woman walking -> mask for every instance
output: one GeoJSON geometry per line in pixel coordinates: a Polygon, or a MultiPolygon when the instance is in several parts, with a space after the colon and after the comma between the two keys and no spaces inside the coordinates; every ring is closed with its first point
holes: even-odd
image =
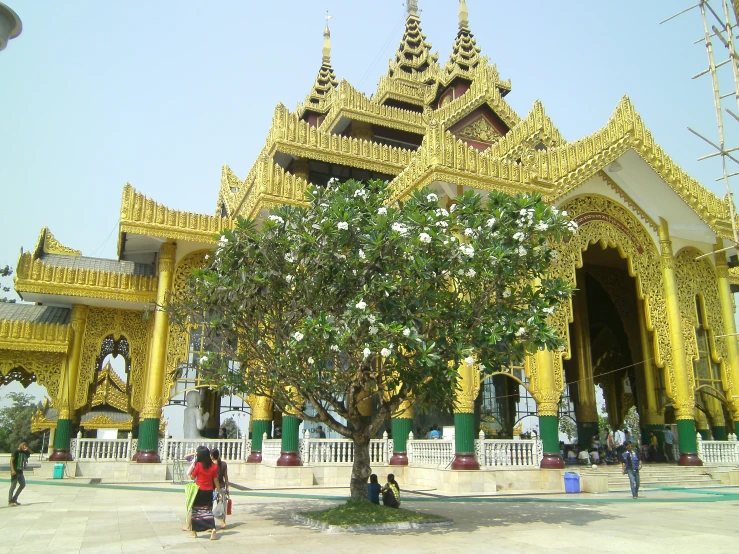
{"type": "Polygon", "coordinates": [[[224,505],[222,523],[220,529],[226,529],[226,518],[228,510],[227,501],[228,503],[229,491],[228,467],[226,462],[222,460],[218,449],[212,449],[210,452],[211,459],[216,465],[218,469],[218,479],[219,483],[218,494],[220,494],[221,501],[224,505]]]}
{"type": "Polygon", "coordinates": [[[190,537],[196,538],[198,532],[210,531],[210,540],[216,540],[215,520],[212,512],[214,491],[218,490],[218,467],[212,462],[208,448],[202,446],[197,449],[197,460],[192,471],[191,476],[195,481],[199,488],[190,513],[190,537]]]}

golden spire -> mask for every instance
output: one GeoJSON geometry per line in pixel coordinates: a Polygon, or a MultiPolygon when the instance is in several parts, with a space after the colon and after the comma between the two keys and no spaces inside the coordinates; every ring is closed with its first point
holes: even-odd
{"type": "Polygon", "coordinates": [[[332,67],[330,58],[331,50],[330,31],[328,22],[331,18],[327,11],[325,18],[326,22],[324,32],[324,39],[322,53],[322,64],[320,68],[314,84],[306,100],[306,109],[311,109],[315,110],[324,108],[323,101],[330,90],[338,85],[338,81],[335,73],[332,67]]]}
{"type": "Polygon", "coordinates": [[[453,74],[467,75],[472,69],[477,67],[482,58],[479,54],[481,50],[477,45],[473,35],[469,27],[469,14],[465,0],[460,0],[458,13],[459,23],[459,29],[450,58],[445,67],[445,71],[448,78],[453,74]]]}
{"type": "Polygon", "coordinates": [[[460,0],[458,13],[459,21],[459,25],[460,29],[465,28],[469,25],[469,14],[466,3],[466,0],[460,0]]]}
{"type": "Polygon", "coordinates": [[[429,84],[435,81],[438,70],[438,54],[431,54],[431,43],[427,42],[421,30],[418,6],[418,0],[406,0],[407,14],[404,33],[394,59],[391,61],[388,76],[394,78],[400,78],[425,84],[429,84]]]}

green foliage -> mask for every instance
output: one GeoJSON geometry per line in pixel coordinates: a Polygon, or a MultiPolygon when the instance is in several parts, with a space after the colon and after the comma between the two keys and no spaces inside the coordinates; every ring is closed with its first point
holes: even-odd
{"type": "Polygon", "coordinates": [[[14,303],[16,299],[12,299],[5,296],[5,292],[6,293],[10,292],[11,288],[2,281],[3,278],[7,278],[11,276],[13,272],[9,265],[4,267],[0,267],[0,302],[7,302],[14,303]]]}
{"type": "Polygon", "coordinates": [[[349,181],[307,191],[309,207],[281,206],[262,222],[240,220],[235,230],[224,234],[207,268],[195,272],[184,295],[170,303],[171,320],[181,325],[204,324],[212,354],[201,359],[201,370],[219,385],[240,393],[271,396],[279,409],[298,412],[303,420],[325,423],[340,434],[363,442],[372,437],[405,399],[412,398],[418,403],[451,410],[460,362],[476,363],[483,376],[506,366],[521,363],[525,355],[540,348],[561,349],[562,343],[546,320],[572,291],[565,281],[550,278],[547,268],[556,255],[549,246],[570,237],[577,228],[564,213],[543,203],[538,195],[463,194],[449,210],[439,206],[439,197],[430,189],[417,191],[405,202],[391,202],[392,191],[384,181],[349,181]],[[379,407],[369,420],[361,416],[357,407],[365,390],[374,393],[379,407]],[[304,401],[312,403],[317,413],[304,411],[304,401]]]}
{"type": "Polygon", "coordinates": [[[236,439],[241,438],[241,434],[238,426],[233,417],[229,417],[229,418],[221,422],[220,429],[226,431],[226,439],[236,439]]]}
{"type": "Polygon", "coordinates": [[[577,428],[576,424],[574,420],[568,416],[561,416],[559,419],[559,431],[563,433],[568,436],[568,441],[571,441],[573,437],[577,435],[577,428]]]}
{"type": "Polygon", "coordinates": [[[0,452],[13,452],[21,442],[27,442],[29,449],[33,452],[39,452],[41,445],[41,436],[31,432],[31,418],[37,407],[32,396],[25,393],[10,392],[5,397],[12,401],[12,405],[0,408],[0,452]]]}
{"type": "Polygon", "coordinates": [[[345,504],[321,511],[302,513],[303,516],[331,525],[362,525],[407,522],[439,522],[446,521],[445,518],[431,514],[426,514],[403,509],[390,508],[374,504],[366,500],[351,500],[345,504]]]}

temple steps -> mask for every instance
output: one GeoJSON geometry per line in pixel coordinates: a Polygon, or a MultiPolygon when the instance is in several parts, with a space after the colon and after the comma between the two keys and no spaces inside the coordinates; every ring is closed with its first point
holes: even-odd
{"type": "MultiPolygon", "coordinates": [[[[641,477],[640,488],[699,488],[720,486],[725,485],[726,481],[722,479],[723,475],[731,471],[736,471],[737,467],[683,467],[665,464],[645,465],[640,472],[641,477]]],[[[619,465],[599,465],[597,469],[583,466],[578,467],[576,471],[582,475],[601,475],[606,474],[608,478],[608,487],[610,491],[630,490],[628,475],[623,474],[619,465]]]]}

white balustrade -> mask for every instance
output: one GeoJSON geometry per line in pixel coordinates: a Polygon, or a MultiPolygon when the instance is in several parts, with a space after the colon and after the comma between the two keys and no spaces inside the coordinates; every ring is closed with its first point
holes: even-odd
{"type": "Polygon", "coordinates": [[[74,460],[89,460],[102,461],[128,460],[133,456],[133,440],[130,432],[127,439],[84,439],[79,432],[77,437],[70,442],[70,451],[74,460]]]}
{"type": "Polygon", "coordinates": [[[739,442],[736,435],[730,434],[727,441],[703,440],[700,434],[697,434],[697,442],[698,456],[704,464],[731,465],[739,465],[739,442]]]}
{"type": "Polygon", "coordinates": [[[249,455],[251,448],[251,441],[245,438],[241,439],[174,439],[166,437],[159,440],[158,451],[161,461],[164,462],[173,460],[182,459],[187,455],[195,452],[199,446],[204,446],[210,449],[218,449],[221,457],[225,461],[245,461],[249,455]]]}
{"type": "Polygon", "coordinates": [[[483,467],[508,467],[539,468],[543,455],[543,450],[540,440],[509,440],[487,439],[476,440],[476,451],[479,464],[483,467]]]}
{"type": "Polygon", "coordinates": [[[407,442],[407,446],[409,465],[414,466],[425,466],[446,467],[451,463],[454,457],[454,440],[417,440],[409,438],[407,442]]]}
{"type": "MultiPolygon", "coordinates": [[[[299,450],[303,465],[351,465],[354,461],[354,443],[349,439],[312,439],[307,432],[299,442],[299,450]]],[[[392,453],[393,441],[387,438],[386,432],[383,439],[371,439],[369,446],[370,464],[387,464],[392,453]]]]}

